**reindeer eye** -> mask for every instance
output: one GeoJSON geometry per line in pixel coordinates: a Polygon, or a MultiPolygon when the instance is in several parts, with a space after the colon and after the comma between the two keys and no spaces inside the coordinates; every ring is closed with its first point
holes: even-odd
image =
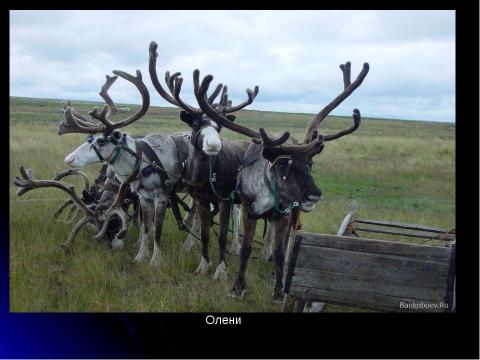
{"type": "Polygon", "coordinates": [[[106,139],[102,138],[98,138],[96,141],[96,143],[100,146],[104,146],[106,143],[107,142],[106,139]]]}

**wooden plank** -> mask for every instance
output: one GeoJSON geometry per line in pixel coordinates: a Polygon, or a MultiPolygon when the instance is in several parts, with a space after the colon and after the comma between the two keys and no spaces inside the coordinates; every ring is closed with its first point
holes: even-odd
{"type": "Polygon", "coordinates": [[[346,235],[345,233],[349,224],[353,221],[354,217],[354,213],[355,213],[357,208],[357,204],[356,200],[353,200],[348,214],[346,215],[341,224],[337,232],[337,235],[341,236],[346,235]]]}
{"type": "Polygon", "coordinates": [[[448,263],[449,259],[450,249],[448,248],[423,245],[409,244],[398,242],[381,240],[330,235],[305,232],[300,232],[297,234],[303,238],[301,240],[302,246],[307,245],[318,247],[344,249],[359,252],[404,256],[421,259],[441,261],[448,263]]]}
{"type": "Polygon", "coordinates": [[[421,299],[427,301],[445,301],[446,287],[446,279],[443,277],[441,284],[424,281],[421,277],[413,281],[399,280],[394,280],[383,277],[357,275],[354,273],[348,274],[336,272],[329,272],[300,268],[296,268],[290,286],[297,285],[313,288],[348,292],[360,294],[359,296],[366,292],[372,292],[380,295],[421,299]]]}
{"type": "Polygon", "coordinates": [[[360,218],[355,220],[355,222],[360,223],[376,225],[383,226],[387,226],[406,229],[425,231],[443,234],[445,234],[449,231],[446,229],[439,228],[427,226],[414,224],[398,223],[399,222],[382,221],[363,219],[360,218]]]}
{"type": "Polygon", "coordinates": [[[295,302],[294,301],[293,310],[291,310],[295,313],[299,313],[303,312],[305,306],[306,300],[305,300],[301,298],[297,298],[295,302]]]}
{"type": "Polygon", "coordinates": [[[395,235],[399,235],[409,237],[414,237],[432,239],[438,240],[449,241],[455,239],[455,235],[451,234],[433,235],[421,233],[405,232],[390,230],[379,228],[373,228],[367,227],[355,226],[355,231],[360,231],[376,233],[381,233],[395,235]]]}
{"type": "Polygon", "coordinates": [[[321,302],[316,302],[308,301],[304,308],[303,312],[306,313],[317,313],[322,312],[326,304],[327,303],[321,302]]]}
{"type": "Polygon", "coordinates": [[[435,286],[442,286],[446,283],[449,268],[448,263],[431,260],[427,260],[383,254],[376,254],[338,249],[315,247],[307,245],[302,245],[297,255],[296,266],[293,273],[299,268],[335,273],[351,274],[381,278],[391,281],[397,280],[410,282],[414,283],[418,281],[428,282],[435,286]]]}
{"type": "Polygon", "coordinates": [[[287,294],[284,297],[282,312],[292,312],[294,307],[295,301],[297,298],[291,295],[287,294]]]}
{"type": "Polygon", "coordinates": [[[424,312],[443,312],[446,310],[440,307],[437,302],[437,309],[428,308],[419,310],[409,309],[404,309],[400,308],[400,301],[406,304],[413,303],[417,303],[422,300],[403,297],[396,297],[377,294],[370,292],[359,293],[353,292],[328,290],[311,288],[297,285],[292,285],[290,290],[293,295],[304,298],[318,301],[329,302],[337,304],[362,307],[378,310],[389,311],[424,312]]]}

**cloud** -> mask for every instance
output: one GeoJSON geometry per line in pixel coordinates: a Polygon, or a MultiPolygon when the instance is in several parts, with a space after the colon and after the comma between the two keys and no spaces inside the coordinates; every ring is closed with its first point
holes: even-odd
{"type": "MultiPolygon", "coordinates": [[[[148,71],[148,44],[154,39],[159,45],[157,66],[160,79],[166,70],[182,72],[184,79],[182,94],[186,101],[195,104],[192,92],[192,70],[198,67],[203,75],[214,74],[214,82],[228,83],[230,97],[237,103],[245,97],[244,89],[259,85],[261,91],[250,109],[316,113],[342,90],[342,76],[338,66],[348,60],[352,62],[352,77],[356,77],[364,62],[369,62],[371,70],[361,87],[332,114],[349,115],[354,107],[359,107],[365,116],[446,121],[454,121],[455,71],[454,11],[11,11],[10,16],[10,89],[11,95],[79,100],[100,100],[98,92],[108,73],[117,68],[133,74],[137,68],[142,71],[154,105],[168,105],[151,86],[148,71]]],[[[124,81],[118,81],[110,92],[118,102],[139,102],[139,94],[124,81]]]]}

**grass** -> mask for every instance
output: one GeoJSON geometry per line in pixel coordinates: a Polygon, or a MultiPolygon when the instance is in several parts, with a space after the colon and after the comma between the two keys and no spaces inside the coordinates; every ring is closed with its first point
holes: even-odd
{"type": "MultiPolygon", "coordinates": [[[[160,268],[151,268],[147,263],[137,264],[133,261],[139,229],[131,227],[126,237],[126,247],[121,251],[113,251],[104,244],[92,241],[93,231],[85,229],[78,235],[73,256],[65,256],[58,245],[68,237],[70,226],[52,221],[52,215],[65,196],[62,192],[52,189],[36,190],[17,198],[13,181],[21,164],[33,169],[35,178],[52,178],[54,171],[64,169],[63,158],[84,141],[84,136],[76,134],[57,136],[57,124],[62,118],[59,100],[10,98],[10,311],[57,311],[90,312],[95,311],[176,312],[281,312],[281,305],[271,304],[270,297],[273,287],[272,264],[259,259],[251,259],[247,273],[248,295],[242,302],[226,296],[238,266],[238,257],[227,255],[228,283],[214,283],[211,278],[192,275],[200,260],[199,243],[195,245],[191,253],[181,253],[181,247],[186,236],[177,230],[172,215],[168,212],[161,245],[163,263],[160,268]]],[[[313,172],[317,184],[325,196],[313,212],[302,216],[303,230],[331,234],[335,233],[354,198],[358,201],[358,217],[429,225],[448,228],[455,227],[455,125],[446,123],[373,119],[363,118],[361,128],[351,135],[327,144],[323,153],[316,157],[313,172]]],[[[280,132],[288,129],[295,137],[300,138],[311,115],[250,111],[241,111],[237,121],[256,129],[260,124],[271,132],[280,132]]],[[[131,135],[159,132],[190,131],[179,119],[177,109],[152,107],[147,115],[127,130],[131,135]]],[[[322,125],[321,132],[327,134],[350,126],[351,118],[328,117],[322,125]]],[[[212,234],[210,247],[215,269],[218,256],[216,237],[212,234]]],[[[85,113],[96,104],[86,102],[74,102],[78,111],[85,113]]],[[[357,309],[327,305],[326,311],[359,311],[357,309]]],[[[225,129],[221,133],[224,138],[238,139],[242,137],[225,129]]],[[[253,256],[259,257],[261,245],[254,244],[253,256]]],[[[88,176],[95,177],[99,166],[87,170],[88,176]]],[[[260,241],[263,227],[259,222],[256,241],[260,241]]],[[[72,179],[78,190],[81,183],[72,179]]],[[[414,238],[404,238],[409,242],[416,242],[414,238]]]]}

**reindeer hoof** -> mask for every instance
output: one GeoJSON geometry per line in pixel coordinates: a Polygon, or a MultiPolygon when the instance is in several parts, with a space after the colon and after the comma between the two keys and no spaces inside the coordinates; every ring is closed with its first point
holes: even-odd
{"type": "Polygon", "coordinates": [[[202,257],[199,265],[195,271],[195,274],[200,274],[204,275],[207,274],[210,267],[211,266],[211,262],[209,262],[203,257],[202,257]]]}
{"type": "Polygon", "coordinates": [[[276,304],[283,303],[284,296],[284,292],[283,292],[282,288],[275,288],[272,295],[272,302],[276,304]]]}
{"type": "Polygon", "coordinates": [[[213,280],[220,280],[227,281],[228,279],[227,268],[224,262],[222,261],[218,266],[213,277],[213,280]]]}
{"type": "Polygon", "coordinates": [[[239,292],[238,292],[235,290],[230,291],[229,296],[230,297],[235,298],[241,300],[243,300],[245,298],[247,290],[246,291],[246,287],[239,292]]]}
{"type": "Polygon", "coordinates": [[[229,294],[229,298],[230,297],[236,298],[241,300],[245,298],[247,292],[245,283],[237,278],[229,294]]]}
{"type": "Polygon", "coordinates": [[[154,267],[158,267],[160,266],[162,261],[160,255],[158,254],[159,255],[154,256],[156,255],[152,256],[152,257],[150,261],[150,266],[154,267]]]}
{"type": "Polygon", "coordinates": [[[141,262],[149,256],[148,250],[147,252],[139,252],[136,256],[134,260],[135,262],[139,263],[141,262]]]}
{"type": "Polygon", "coordinates": [[[122,249],[124,247],[124,243],[123,240],[115,238],[114,238],[111,243],[112,249],[117,250],[122,249]]]}
{"type": "Polygon", "coordinates": [[[184,242],[184,243],[182,247],[182,251],[185,252],[189,253],[191,250],[194,244],[194,239],[190,237],[184,242]]]}
{"type": "Polygon", "coordinates": [[[72,255],[72,247],[70,245],[62,243],[60,246],[62,249],[65,255],[72,255]]]}
{"type": "Polygon", "coordinates": [[[263,254],[263,258],[265,262],[271,262],[273,260],[273,256],[272,252],[268,252],[266,250],[263,254]]]}
{"type": "Polygon", "coordinates": [[[230,249],[230,253],[232,253],[237,256],[240,256],[241,245],[239,244],[232,244],[231,248],[230,249]]]}

